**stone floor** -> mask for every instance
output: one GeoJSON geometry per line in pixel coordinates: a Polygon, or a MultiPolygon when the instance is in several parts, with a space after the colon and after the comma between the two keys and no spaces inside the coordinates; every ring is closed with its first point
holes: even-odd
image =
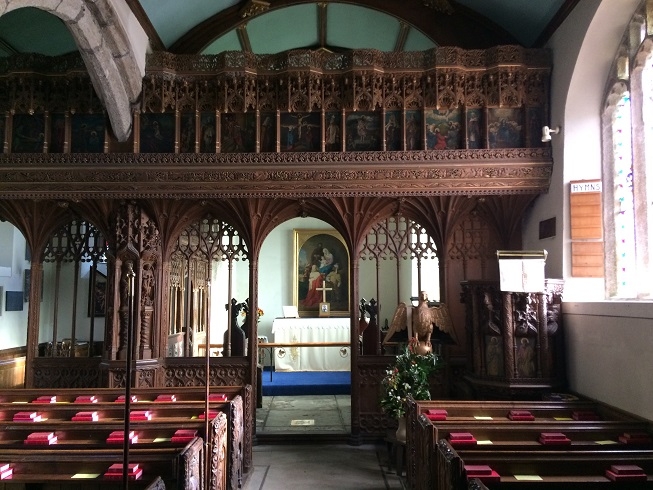
{"type": "Polygon", "coordinates": [[[263,397],[262,408],[258,408],[256,412],[256,434],[294,434],[329,433],[349,434],[351,427],[351,395],[321,395],[319,396],[283,396],[263,397]]]}
{"type": "Polygon", "coordinates": [[[401,490],[405,488],[404,478],[397,475],[394,467],[390,470],[386,445],[381,443],[353,446],[346,443],[350,432],[351,414],[350,395],[327,395],[321,396],[290,397],[286,396],[263,397],[263,407],[257,409],[257,438],[259,442],[253,447],[253,468],[246,477],[242,490],[325,490],[401,490]]]}

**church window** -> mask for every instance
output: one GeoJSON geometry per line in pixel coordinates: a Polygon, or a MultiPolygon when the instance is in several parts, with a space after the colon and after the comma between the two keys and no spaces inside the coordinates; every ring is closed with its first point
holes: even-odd
{"type": "Polygon", "coordinates": [[[652,270],[653,244],[653,46],[645,34],[646,17],[653,14],[642,8],[630,21],[613,65],[611,76],[615,83],[609,88],[605,101],[603,122],[604,126],[603,184],[605,239],[605,277],[606,297],[616,299],[650,299],[653,291],[649,278],[652,270]]]}
{"type": "Polygon", "coordinates": [[[636,268],[635,262],[635,226],[631,140],[631,124],[630,97],[628,93],[623,93],[614,113],[612,127],[613,135],[614,169],[614,211],[615,229],[616,283],[616,296],[623,297],[632,297],[634,282],[632,276],[636,268]]]}

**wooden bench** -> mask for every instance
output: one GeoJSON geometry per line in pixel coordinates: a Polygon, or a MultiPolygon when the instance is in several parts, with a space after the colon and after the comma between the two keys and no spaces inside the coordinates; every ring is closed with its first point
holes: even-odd
{"type": "MultiPolygon", "coordinates": [[[[38,488],[47,488],[51,486],[58,488],[122,488],[121,472],[111,479],[106,475],[111,465],[123,465],[123,456],[122,447],[112,447],[93,442],[77,441],[73,443],[26,447],[20,450],[15,447],[0,447],[0,462],[8,463],[12,471],[11,478],[0,481],[0,489],[21,488],[25,485],[41,484],[38,488]]],[[[203,439],[196,437],[184,444],[144,445],[130,449],[130,463],[139,465],[142,472],[138,479],[129,481],[129,487],[146,488],[158,477],[168,489],[198,489],[203,467],[203,439]]],[[[226,428],[226,416],[222,413],[223,419],[222,423],[226,428]]]]}
{"type": "MultiPolygon", "coordinates": [[[[105,441],[110,432],[124,430],[124,403],[115,401],[125,392],[115,389],[58,389],[51,392],[27,390],[8,390],[0,394],[0,447],[7,436],[13,432],[20,438],[25,430],[54,431],[62,444],[79,439],[80,434],[93,434],[98,441],[105,441]],[[45,420],[38,422],[15,422],[12,417],[19,412],[39,412],[45,420]],[[79,412],[97,412],[99,421],[80,421],[71,419],[79,412]],[[56,403],[37,403],[38,397],[50,397],[56,396],[56,403]],[[79,398],[95,396],[95,402],[79,402],[79,398]]],[[[138,400],[130,403],[130,412],[150,412],[151,420],[130,420],[130,430],[136,432],[140,438],[139,445],[149,440],[170,438],[176,429],[194,429],[203,439],[207,423],[203,417],[206,408],[204,388],[176,388],[172,389],[132,389],[132,396],[138,400]],[[174,394],[176,401],[154,401],[161,395],[166,400],[174,394]]],[[[210,472],[214,481],[212,488],[238,488],[242,482],[244,464],[243,460],[244,444],[244,399],[251,401],[251,388],[247,387],[215,387],[212,391],[227,394],[227,401],[209,401],[210,412],[224,412],[227,416],[229,425],[225,437],[228,441],[228,449],[221,454],[219,441],[215,433],[209,433],[208,443],[211,448],[210,472]],[[223,485],[220,481],[222,474],[227,476],[223,485]]]]}
{"type": "MultiPolygon", "coordinates": [[[[503,440],[506,445],[511,439],[513,444],[532,445],[538,448],[537,437],[541,432],[560,432],[571,431],[577,440],[584,437],[589,445],[592,441],[614,439],[626,432],[650,432],[650,424],[646,421],[591,401],[489,401],[415,401],[409,398],[407,416],[407,478],[410,486],[417,489],[431,488],[436,478],[435,449],[437,441],[452,432],[469,432],[478,433],[478,439],[493,440],[497,445],[503,440]],[[430,411],[446,410],[446,420],[429,420],[426,413],[430,411]],[[512,420],[510,416],[513,411],[527,412],[532,416],[524,420],[512,420]],[[578,435],[586,430],[591,431],[583,436],[578,435]]],[[[443,418],[433,413],[433,418],[443,418]]]]}
{"type": "Polygon", "coordinates": [[[612,488],[649,488],[653,483],[653,449],[643,449],[578,450],[570,451],[561,450],[527,451],[519,450],[489,451],[474,449],[453,448],[449,441],[442,439],[438,441],[436,461],[438,477],[434,488],[458,489],[481,488],[595,488],[600,486],[612,488]],[[644,481],[613,481],[606,476],[606,470],[610,470],[615,465],[640,467],[646,475],[644,481]],[[493,477],[469,478],[471,467],[489,466],[496,473],[493,477]]]}

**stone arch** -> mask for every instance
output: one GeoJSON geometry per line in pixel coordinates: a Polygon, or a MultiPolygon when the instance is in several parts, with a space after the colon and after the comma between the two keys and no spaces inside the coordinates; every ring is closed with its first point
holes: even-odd
{"type": "Polygon", "coordinates": [[[143,59],[140,69],[135,50],[129,36],[119,21],[119,17],[110,0],[72,0],[68,1],[54,0],[17,0],[0,7],[0,16],[13,10],[26,7],[38,8],[58,17],[65,23],[75,40],[97,93],[103,101],[110,119],[112,128],[117,140],[126,141],[132,131],[132,106],[137,100],[141,92],[145,64],[143,59]]]}

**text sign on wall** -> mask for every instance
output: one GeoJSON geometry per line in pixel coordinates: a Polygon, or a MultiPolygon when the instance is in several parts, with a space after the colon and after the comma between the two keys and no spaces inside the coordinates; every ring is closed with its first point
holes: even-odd
{"type": "Polygon", "coordinates": [[[585,181],[570,181],[570,235],[572,242],[572,276],[579,277],[602,277],[604,273],[603,266],[603,235],[602,212],[602,182],[598,180],[589,180],[585,181]]]}
{"type": "Polygon", "coordinates": [[[570,191],[572,194],[577,193],[602,193],[602,182],[597,180],[598,181],[583,181],[571,182],[571,189],[570,191]]]}

